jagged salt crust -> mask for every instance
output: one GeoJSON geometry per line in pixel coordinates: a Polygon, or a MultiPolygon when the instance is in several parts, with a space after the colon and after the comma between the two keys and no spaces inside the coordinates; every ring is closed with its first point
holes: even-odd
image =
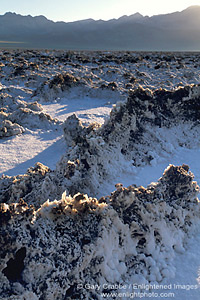
{"type": "MultiPolygon", "coordinates": [[[[139,86],[148,87],[155,91],[158,87],[163,87],[171,90],[180,86],[199,82],[199,53],[151,53],[121,52],[114,52],[110,53],[102,51],[98,52],[62,51],[14,50],[2,50],[0,52],[0,83],[1,97],[0,101],[1,107],[0,118],[0,122],[6,120],[28,129],[39,128],[49,129],[58,122],[52,119],[41,111],[38,102],[47,101],[60,101],[61,98],[75,100],[73,99],[98,98],[105,99],[105,105],[121,100],[125,100],[130,89],[135,89],[139,86]],[[12,98],[10,103],[4,105],[3,97],[12,98]],[[16,110],[11,102],[21,103],[16,110]],[[37,105],[28,105],[33,99],[37,105]],[[1,111],[10,115],[1,116],[1,111]],[[8,108],[13,110],[8,112],[8,108]],[[12,115],[15,110],[17,111],[12,115]]],[[[19,130],[6,130],[13,134],[18,134],[19,130]]],[[[1,134],[5,137],[5,133],[1,134]]]]}
{"type": "Polygon", "coordinates": [[[69,194],[74,195],[79,192],[86,193],[91,196],[96,196],[100,193],[102,185],[106,182],[113,181],[113,178],[118,178],[121,173],[128,172],[133,175],[138,166],[144,166],[148,164],[155,164],[161,159],[174,153],[179,146],[190,147],[198,146],[200,141],[199,136],[200,125],[199,122],[199,105],[200,85],[195,85],[177,89],[173,92],[162,90],[157,90],[154,92],[140,88],[131,92],[126,102],[118,103],[112,110],[110,114],[110,118],[101,126],[97,124],[92,124],[88,127],[84,127],[79,119],[74,115],[70,116],[63,124],[64,136],[69,147],[66,153],[57,164],[56,170],[52,171],[41,164],[37,164],[34,168],[30,168],[25,175],[9,177],[5,176],[0,179],[0,202],[10,203],[19,201],[20,196],[28,203],[39,207],[42,203],[48,199],[52,200],[59,199],[65,190],[69,194]]]}
{"type": "Polygon", "coordinates": [[[134,173],[136,167],[148,164],[155,164],[157,160],[174,152],[177,147],[184,146],[188,147],[200,144],[199,131],[200,127],[199,120],[199,105],[200,86],[187,86],[172,92],[164,90],[157,90],[154,92],[140,88],[131,92],[126,102],[119,103],[111,110],[110,117],[99,129],[96,125],[87,128],[83,127],[80,121],[74,116],[69,117],[63,125],[64,129],[64,135],[68,145],[72,145],[71,149],[58,161],[56,172],[70,179],[71,186],[68,188],[71,194],[80,191],[95,194],[98,189],[105,180],[110,180],[115,177],[118,177],[119,173],[126,172],[134,173]]]}
{"type": "Polygon", "coordinates": [[[127,93],[122,88],[118,88],[118,86],[115,82],[111,82],[105,83],[107,82],[101,80],[97,76],[98,82],[96,82],[95,77],[92,73],[90,75],[80,74],[83,76],[74,76],[74,74],[64,72],[54,76],[52,79],[43,82],[35,91],[32,97],[38,97],[42,102],[46,102],[60,99],[64,98],[71,99],[83,98],[86,96],[91,98],[106,99],[116,99],[125,100],[127,93]]]}
{"type": "Polygon", "coordinates": [[[2,89],[0,103],[1,103],[0,118],[0,138],[13,136],[14,135],[21,134],[25,132],[25,128],[32,129],[39,128],[46,129],[50,129],[57,126],[62,122],[57,121],[59,120],[54,119],[49,115],[44,113],[41,105],[37,101],[28,103],[20,99],[20,97],[16,98],[6,93],[6,89],[2,89]]]}
{"type": "Polygon", "coordinates": [[[69,149],[58,163],[55,172],[40,163],[29,169],[26,174],[11,177],[3,176],[0,180],[0,200],[1,204],[0,217],[0,245],[0,289],[1,299],[102,299],[101,292],[110,284],[162,282],[167,278],[174,275],[173,257],[176,251],[184,252],[184,238],[190,234],[194,224],[199,218],[199,204],[196,198],[198,188],[187,166],[178,167],[170,166],[160,180],[147,188],[131,186],[123,189],[119,183],[116,191],[109,196],[97,200],[84,194],[96,196],[107,181],[111,180],[127,170],[132,174],[137,167],[156,163],[162,156],[171,155],[180,146],[190,147],[199,144],[199,106],[200,86],[185,86],[174,91],[156,90],[157,86],[173,87],[198,81],[198,69],[193,70],[193,65],[198,63],[198,55],[190,63],[191,56],[183,54],[184,60],[188,66],[181,64],[182,55],[174,56],[152,55],[152,58],[132,53],[116,53],[112,55],[99,53],[92,56],[75,53],[42,53],[27,50],[22,53],[1,52],[1,105],[0,120],[3,125],[2,134],[18,134],[20,129],[39,127],[48,128],[58,122],[42,112],[42,108],[38,101],[58,100],[62,97],[72,98],[86,96],[120,98],[139,85],[151,86],[154,92],[140,88],[130,92],[127,102],[117,104],[111,112],[110,117],[102,127],[95,123],[85,128],[75,115],[68,118],[63,125],[64,135],[69,149]],[[21,100],[33,96],[37,102],[28,102],[21,100]],[[97,284],[99,289],[90,289],[86,284],[97,284]],[[157,78],[155,69],[162,69],[157,78]],[[20,84],[30,88],[11,86],[20,84]]]}
{"type": "MultiPolygon", "coordinates": [[[[111,286],[110,290],[122,292],[120,285],[137,283],[142,284],[163,282],[166,278],[174,276],[175,270],[173,263],[175,251],[184,252],[184,238],[191,232],[193,224],[199,219],[199,205],[197,195],[199,190],[197,183],[193,181],[193,176],[186,165],[178,167],[170,165],[158,181],[146,188],[131,186],[127,188],[120,187],[108,197],[99,199],[90,198],[86,195],[78,193],[74,197],[68,196],[64,193],[61,200],[47,201],[37,210],[31,205],[27,205],[22,199],[17,203],[9,204],[1,204],[0,213],[0,240],[1,244],[0,253],[0,289],[1,299],[23,300],[36,299],[52,300],[73,299],[103,299],[101,292],[108,292],[108,287],[111,286]],[[90,288],[93,284],[96,288],[90,288]]],[[[133,292],[130,288],[129,293],[133,292]]]]}

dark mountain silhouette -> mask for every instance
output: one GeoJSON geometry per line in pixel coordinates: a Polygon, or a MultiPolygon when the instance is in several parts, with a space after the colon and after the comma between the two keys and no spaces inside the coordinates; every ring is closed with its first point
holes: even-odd
{"type": "Polygon", "coordinates": [[[138,13],[128,16],[123,16],[118,19],[112,19],[108,21],[90,19],[72,22],[53,22],[42,16],[33,17],[29,15],[25,17],[15,13],[10,13],[0,16],[0,41],[6,41],[11,42],[6,44],[1,42],[0,46],[32,48],[74,49],[81,50],[140,50],[149,51],[153,50],[164,51],[196,51],[200,50],[200,6],[192,6],[182,11],[149,17],[138,13]]]}

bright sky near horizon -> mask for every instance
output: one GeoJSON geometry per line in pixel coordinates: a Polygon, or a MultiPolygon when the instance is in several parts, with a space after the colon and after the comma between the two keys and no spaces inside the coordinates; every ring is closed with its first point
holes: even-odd
{"type": "Polygon", "coordinates": [[[28,15],[29,14],[33,16],[42,15],[46,16],[49,19],[55,21],[65,21],[65,22],[85,19],[89,18],[106,20],[114,18],[118,18],[123,15],[130,15],[138,12],[144,15],[152,16],[153,15],[169,13],[177,11],[181,11],[192,5],[200,5],[200,1],[182,0],[170,0],[166,1],[156,0],[95,0],[32,0],[0,0],[0,15],[2,15],[6,12],[13,12],[24,15],[28,15]]]}

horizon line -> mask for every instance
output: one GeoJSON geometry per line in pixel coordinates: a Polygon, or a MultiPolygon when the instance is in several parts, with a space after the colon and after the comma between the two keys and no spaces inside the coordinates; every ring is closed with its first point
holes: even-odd
{"type": "Polygon", "coordinates": [[[26,15],[10,11],[8,11],[1,15],[0,16],[4,16],[7,14],[13,14],[18,15],[24,17],[29,17],[29,16],[33,18],[42,17],[43,17],[52,22],[57,23],[72,23],[77,22],[90,20],[95,21],[101,21],[105,22],[113,20],[117,20],[123,17],[130,17],[130,16],[138,14],[145,18],[146,17],[150,18],[155,16],[159,16],[172,14],[175,13],[182,12],[190,8],[199,7],[200,9],[200,5],[191,5],[180,11],[175,11],[167,13],[164,13],[152,15],[143,15],[139,12],[136,12],[132,14],[128,15],[123,15],[117,18],[106,19],[93,19],[92,17],[90,18],[74,20],[75,21],[65,21],[61,20],[59,21],[55,21],[49,18],[44,15],[34,15],[28,14],[26,15]]]}

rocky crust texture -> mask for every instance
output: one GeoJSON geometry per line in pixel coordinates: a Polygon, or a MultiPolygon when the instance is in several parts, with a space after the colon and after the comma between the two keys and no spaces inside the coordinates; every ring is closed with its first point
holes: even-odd
{"type": "Polygon", "coordinates": [[[1,49],[0,52],[0,123],[7,120],[12,122],[11,126],[4,125],[0,130],[0,138],[18,134],[24,132],[21,127],[30,129],[39,128],[47,129],[54,128],[58,121],[43,112],[41,104],[37,103],[59,102],[63,99],[83,99],[92,98],[105,100],[105,105],[121,100],[125,100],[128,94],[131,89],[137,89],[140,85],[144,88],[148,87],[155,91],[159,86],[167,89],[172,90],[178,87],[196,83],[199,83],[200,70],[199,65],[199,53],[148,53],[150,54],[131,52],[115,52],[109,53],[102,51],[98,52],[56,51],[18,50],[5,50],[1,49]]]}
{"type": "Polygon", "coordinates": [[[73,197],[63,194],[61,200],[47,201],[36,210],[33,205],[27,205],[21,198],[18,203],[6,204],[1,204],[0,213],[0,292],[2,300],[10,299],[14,300],[31,299],[57,300],[70,299],[103,299],[102,292],[108,292],[108,286],[112,291],[117,291],[117,285],[132,283],[157,283],[174,274],[173,260],[175,251],[183,252],[184,238],[192,230],[192,226],[199,216],[199,204],[196,197],[199,189],[187,165],[177,167],[170,165],[159,180],[146,188],[130,186],[126,189],[119,185],[116,191],[109,196],[98,200],[79,193],[73,197]],[[92,289],[92,284],[99,288],[92,289]]]}
{"type": "Polygon", "coordinates": [[[0,180],[0,202],[10,203],[19,201],[21,197],[29,204],[33,204],[38,208],[44,201],[49,200],[59,199],[65,190],[68,194],[74,195],[79,192],[84,193],[96,197],[105,181],[113,180],[114,177],[119,178],[119,174],[129,171],[132,175],[136,167],[154,163],[163,156],[170,155],[180,146],[190,147],[190,143],[198,145],[200,140],[199,135],[200,126],[199,122],[200,116],[199,104],[200,86],[196,85],[177,89],[173,92],[162,90],[157,90],[154,92],[140,88],[131,92],[126,102],[119,103],[111,110],[110,117],[101,127],[99,124],[92,124],[88,127],[83,126],[80,120],[74,115],[70,116],[63,124],[64,136],[69,147],[66,153],[57,164],[56,170],[52,171],[47,167],[39,163],[34,167],[29,169],[25,175],[16,176],[12,177],[8,176],[3,176],[0,180]]]}
{"type": "Polygon", "coordinates": [[[125,89],[119,88],[117,83],[113,81],[109,82],[102,81],[98,77],[93,74],[88,75],[84,74],[81,76],[74,76],[74,74],[64,72],[58,75],[56,75],[51,79],[47,80],[38,87],[33,94],[33,97],[39,98],[41,102],[51,101],[55,99],[59,99],[67,97],[67,98],[76,99],[82,97],[88,96],[92,98],[110,98],[108,99],[115,98],[125,100],[127,94],[125,89]]]}
{"type": "Polygon", "coordinates": [[[129,169],[132,173],[135,167],[152,164],[164,153],[168,154],[173,152],[179,145],[183,146],[190,147],[190,143],[195,141],[199,144],[199,104],[200,86],[187,86],[173,92],[169,92],[165,90],[158,90],[154,92],[140,88],[131,92],[126,102],[119,103],[111,110],[110,117],[100,128],[94,124],[87,128],[83,127],[80,121],[75,115],[68,118],[63,125],[65,138],[68,144],[72,147],[61,159],[57,166],[56,172],[70,180],[71,186],[68,184],[69,192],[72,194],[81,190],[84,192],[93,194],[104,181],[115,177],[119,177],[119,173],[129,169]]]}
{"type": "MultiPolygon", "coordinates": [[[[28,169],[25,175],[12,176],[1,176],[0,181],[0,290],[1,299],[21,300],[86,299],[103,299],[101,293],[110,290],[117,290],[117,284],[142,283],[161,283],[167,278],[174,275],[173,259],[175,251],[183,252],[185,238],[193,230],[193,225],[199,218],[199,203],[197,199],[198,187],[187,165],[179,167],[169,166],[159,180],[146,188],[133,186],[124,189],[120,184],[116,185],[117,190],[110,195],[97,199],[98,192],[105,186],[105,182],[118,178],[121,173],[129,171],[131,175],[137,167],[155,163],[163,155],[171,155],[178,147],[199,144],[200,85],[191,85],[172,91],[161,89],[153,91],[140,87],[130,92],[127,101],[114,105],[109,118],[103,125],[92,124],[86,128],[74,114],[63,123],[64,136],[68,147],[66,153],[59,161],[54,171],[40,163],[28,169]]],[[[60,122],[43,113],[41,105],[36,102],[25,102],[19,97],[10,96],[7,89],[2,87],[0,120],[2,125],[0,129],[0,137],[7,137],[38,126],[45,129],[55,125],[61,126],[60,122]]],[[[86,90],[90,81],[85,81],[78,74],[66,72],[61,74],[56,73],[49,78],[44,77],[41,83],[41,89],[36,91],[35,97],[48,95],[52,98],[69,93],[74,89],[86,90]]],[[[99,88],[113,91],[117,90],[117,85],[113,83],[99,88]]],[[[14,76],[24,76],[18,68],[14,76]]],[[[29,90],[20,90],[27,94],[29,90]]]]}
{"type": "Polygon", "coordinates": [[[0,138],[9,137],[15,135],[24,133],[26,128],[29,129],[41,128],[46,129],[50,129],[59,125],[60,123],[58,120],[54,119],[49,115],[42,112],[42,107],[37,101],[28,103],[20,99],[20,97],[16,98],[8,94],[9,90],[5,88],[1,89],[0,106],[1,106],[0,113],[0,138]]]}
{"type": "Polygon", "coordinates": [[[8,137],[19,134],[21,134],[26,130],[23,127],[16,123],[12,123],[12,122],[8,120],[5,120],[1,122],[0,129],[0,138],[4,137],[8,137]]]}

